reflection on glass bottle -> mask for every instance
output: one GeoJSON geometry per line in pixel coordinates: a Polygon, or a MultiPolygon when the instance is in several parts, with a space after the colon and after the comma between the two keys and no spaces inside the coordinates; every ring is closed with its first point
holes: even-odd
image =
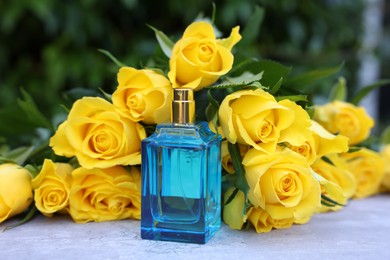
{"type": "Polygon", "coordinates": [[[221,180],[220,147],[221,137],[210,130],[206,122],[193,124],[194,104],[192,96],[192,90],[186,89],[177,89],[174,93],[172,119],[173,123],[158,125],[154,134],[142,142],[142,201],[141,234],[142,238],[147,239],[199,243],[206,243],[215,233],[219,229],[221,220],[220,214],[221,208],[221,180]]]}

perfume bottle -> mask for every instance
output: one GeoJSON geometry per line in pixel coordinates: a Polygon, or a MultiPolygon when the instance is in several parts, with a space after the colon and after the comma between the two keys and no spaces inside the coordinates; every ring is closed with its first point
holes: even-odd
{"type": "Polygon", "coordinates": [[[204,244],[213,236],[220,227],[221,223],[221,156],[220,151],[221,137],[210,130],[206,122],[194,123],[195,103],[192,89],[174,89],[172,105],[171,123],[157,125],[155,133],[142,141],[142,199],[141,222],[141,237],[145,239],[184,242],[204,244]]]}

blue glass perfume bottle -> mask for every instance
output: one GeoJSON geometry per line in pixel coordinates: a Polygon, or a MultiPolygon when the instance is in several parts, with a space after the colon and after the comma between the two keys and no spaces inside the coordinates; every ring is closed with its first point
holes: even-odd
{"type": "Polygon", "coordinates": [[[221,157],[220,153],[221,137],[210,130],[206,122],[194,123],[195,105],[193,98],[193,93],[191,89],[175,89],[173,95],[171,123],[158,125],[154,134],[142,141],[142,200],[141,223],[141,237],[144,239],[173,241],[204,244],[213,236],[220,227],[221,223],[221,157]]]}

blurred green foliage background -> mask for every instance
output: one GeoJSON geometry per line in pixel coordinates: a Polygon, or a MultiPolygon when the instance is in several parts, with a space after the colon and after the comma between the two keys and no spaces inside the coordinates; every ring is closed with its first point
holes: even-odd
{"type": "MultiPolygon", "coordinates": [[[[205,0],[171,0],[167,1],[115,0],[83,0],[53,1],[49,0],[11,1],[0,0],[0,114],[7,114],[10,118],[8,122],[0,122],[0,132],[7,132],[9,124],[19,116],[15,107],[16,100],[21,96],[21,87],[30,93],[45,116],[60,121],[54,117],[60,111],[65,112],[60,104],[70,105],[72,100],[68,99],[73,89],[80,87],[87,89],[83,94],[97,95],[100,88],[110,93],[115,89],[117,66],[97,49],[104,49],[109,51],[125,64],[136,67],[148,64],[153,56],[161,52],[152,30],[147,27],[148,23],[177,40],[185,29],[198,15],[212,16],[212,2],[205,0]]],[[[292,72],[297,73],[305,70],[338,65],[345,61],[344,69],[341,74],[345,77],[351,90],[357,85],[358,51],[361,44],[363,1],[313,0],[302,1],[294,0],[232,0],[222,1],[216,0],[216,18],[215,23],[224,36],[228,35],[232,27],[236,25],[245,26],[256,5],[265,8],[265,15],[256,44],[249,46],[243,55],[272,59],[294,68],[292,72]]],[[[382,78],[390,78],[390,71],[383,68],[389,67],[389,48],[378,49],[378,56],[382,58],[382,78]]],[[[316,86],[316,91],[326,93],[336,80],[333,78],[316,86]]],[[[386,105],[381,105],[381,120],[388,120],[386,105]]],[[[30,130],[26,127],[20,126],[19,131],[12,130],[7,136],[30,130]]],[[[384,15],[385,19],[384,23],[389,24],[389,15],[384,15]]],[[[389,95],[387,90],[382,90],[383,96],[389,95]]]]}

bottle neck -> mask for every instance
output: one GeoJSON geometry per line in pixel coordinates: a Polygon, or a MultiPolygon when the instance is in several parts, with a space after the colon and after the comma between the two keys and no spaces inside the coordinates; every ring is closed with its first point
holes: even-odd
{"type": "Polygon", "coordinates": [[[195,121],[195,102],[193,99],[193,94],[192,89],[174,89],[173,101],[172,102],[171,121],[172,123],[183,124],[193,124],[195,121]]]}

